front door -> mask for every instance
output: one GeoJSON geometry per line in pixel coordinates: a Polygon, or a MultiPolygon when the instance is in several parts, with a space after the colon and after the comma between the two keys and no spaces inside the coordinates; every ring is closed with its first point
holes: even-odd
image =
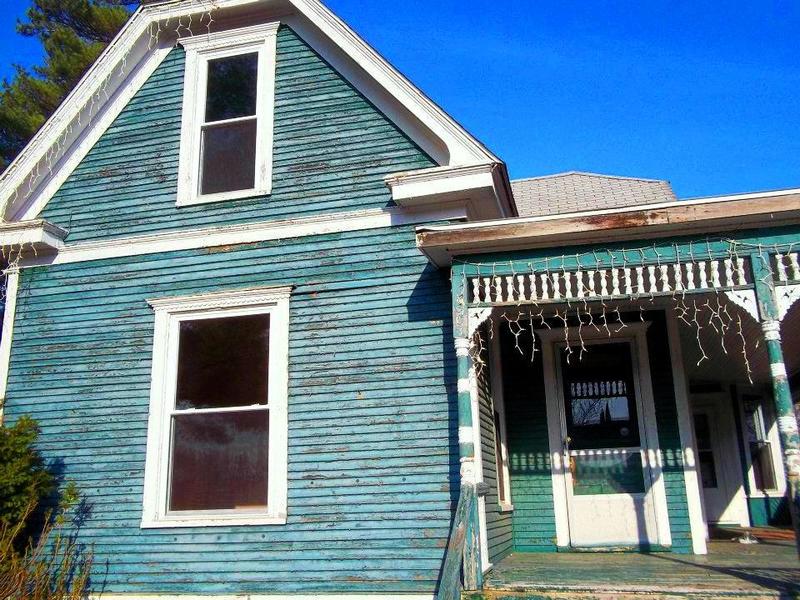
{"type": "Polygon", "coordinates": [[[635,361],[633,343],[627,340],[591,344],[580,361],[576,352],[570,356],[561,348],[558,369],[562,414],[562,439],[564,448],[566,489],[570,542],[573,547],[640,547],[656,544],[658,539],[656,513],[652,492],[652,476],[648,458],[646,432],[643,422],[641,387],[635,361]]]}
{"type": "Polygon", "coordinates": [[[695,437],[696,437],[698,470],[702,485],[703,499],[707,523],[743,526],[750,525],[744,489],[740,454],[737,442],[736,429],[730,397],[724,394],[694,395],[692,402],[695,437]]]}

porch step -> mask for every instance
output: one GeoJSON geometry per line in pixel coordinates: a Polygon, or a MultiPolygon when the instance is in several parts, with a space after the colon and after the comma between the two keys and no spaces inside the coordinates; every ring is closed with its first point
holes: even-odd
{"type": "Polygon", "coordinates": [[[788,591],[717,590],[687,589],[669,591],[656,589],[627,589],[613,588],[603,589],[545,588],[534,588],[508,590],[502,589],[486,589],[480,592],[462,592],[462,600],[787,600],[800,598],[800,594],[788,591]]]}

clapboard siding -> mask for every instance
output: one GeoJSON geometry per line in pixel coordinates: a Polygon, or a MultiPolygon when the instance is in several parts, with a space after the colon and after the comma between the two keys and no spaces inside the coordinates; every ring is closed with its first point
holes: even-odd
{"type": "Polygon", "coordinates": [[[69,243],[251,221],[267,221],[358,209],[379,208],[393,204],[382,178],[389,173],[435,166],[423,152],[288,27],[282,25],[278,35],[277,52],[273,190],[270,196],[196,206],[176,207],[178,156],[180,137],[185,52],[179,46],[169,54],[47,205],[42,216],[69,229],[69,243]]]}
{"type": "Polygon", "coordinates": [[[649,357],[659,442],[662,458],[662,471],[666,495],[673,551],[681,553],[692,553],[692,544],[684,472],[683,451],[680,436],[667,328],[664,311],[647,313],[645,318],[651,322],[647,336],[649,357]]]}
{"type": "Polygon", "coordinates": [[[483,478],[488,487],[488,492],[484,498],[488,544],[488,558],[490,562],[496,563],[512,552],[512,523],[510,513],[501,511],[499,502],[497,474],[495,425],[494,420],[494,404],[491,386],[491,361],[488,351],[484,353],[483,360],[484,364],[477,378],[479,404],[481,459],[483,478]]]}
{"type": "MultiPolygon", "coordinates": [[[[507,326],[500,328],[503,368],[504,401],[507,423],[511,493],[511,501],[514,506],[513,519],[513,551],[520,552],[554,551],[556,547],[555,534],[555,524],[546,411],[541,352],[537,353],[533,362],[530,356],[522,356],[515,348],[514,339],[507,326]]],[[[521,334],[520,345],[524,348],[531,348],[532,340],[528,331],[521,334]]]]}
{"type": "Polygon", "coordinates": [[[97,569],[94,582],[107,592],[152,593],[433,592],[440,571],[458,487],[458,455],[449,281],[415,249],[413,227],[404,227],[261,243],[215,250],[195,250],[28,269],[22,273],[8,391],[7,417],[12,421],[27,413],[37,418],[42,426],[41,448],[84,493],[91,511],[79,531],[80,542],[94,545],[97,569]],[[296,286],[291,299],[290,338],[288,521],[287,525],[151,530],[140,530],[154,317],[146,299],[228,289],[289,284],[296,286]]]}

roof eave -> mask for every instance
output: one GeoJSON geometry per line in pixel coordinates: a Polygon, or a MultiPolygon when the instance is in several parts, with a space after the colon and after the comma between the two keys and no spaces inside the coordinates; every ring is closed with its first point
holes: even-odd
{"type": "Polygon", "coordinates": [[[800,189],[665,204],[640,207],[634,209],[591,211],[558,216],[484,222],[471,224],[434,227],[421,227],[417,229],[417,245],[437,266],[449,266],[455,256],[569,245],[580,245],[629,239],[646,239],[720,231],[730,231],[800,223],[800,189]]]}

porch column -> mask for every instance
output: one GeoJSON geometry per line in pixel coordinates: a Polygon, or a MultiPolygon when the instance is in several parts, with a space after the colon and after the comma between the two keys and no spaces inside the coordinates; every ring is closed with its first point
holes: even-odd
{"type": "Polygon", "coordinates": [[[463,556],[463,582],[465,590],[480,590],[483,584],[482,563],[480,553],[480,533],[476,470],[475,435],[472,410],[472,382],[474,366],[470,355],[471,337],[466,285],[463,273],[463,265],[454,265],[452,273],[453,310],[455,347],[457,359],[458,423],[458,434],[460,469],[460,496],[466,510],[466,525],[463,556]]]}
{"type": "Polygon", "coordinates": [[[795,410],[793,406],[782,347],[780,328],[780,315],[775,294],[773,276],[767,262],[769,258],[759,254],[753,254],[751,259],[762,327],[769,357],[775,409],[782,450],[783,461],[787,480],[787,488],[789,507],[798,553],[800,553],[800,477],[800,438],[795,410]]]}

